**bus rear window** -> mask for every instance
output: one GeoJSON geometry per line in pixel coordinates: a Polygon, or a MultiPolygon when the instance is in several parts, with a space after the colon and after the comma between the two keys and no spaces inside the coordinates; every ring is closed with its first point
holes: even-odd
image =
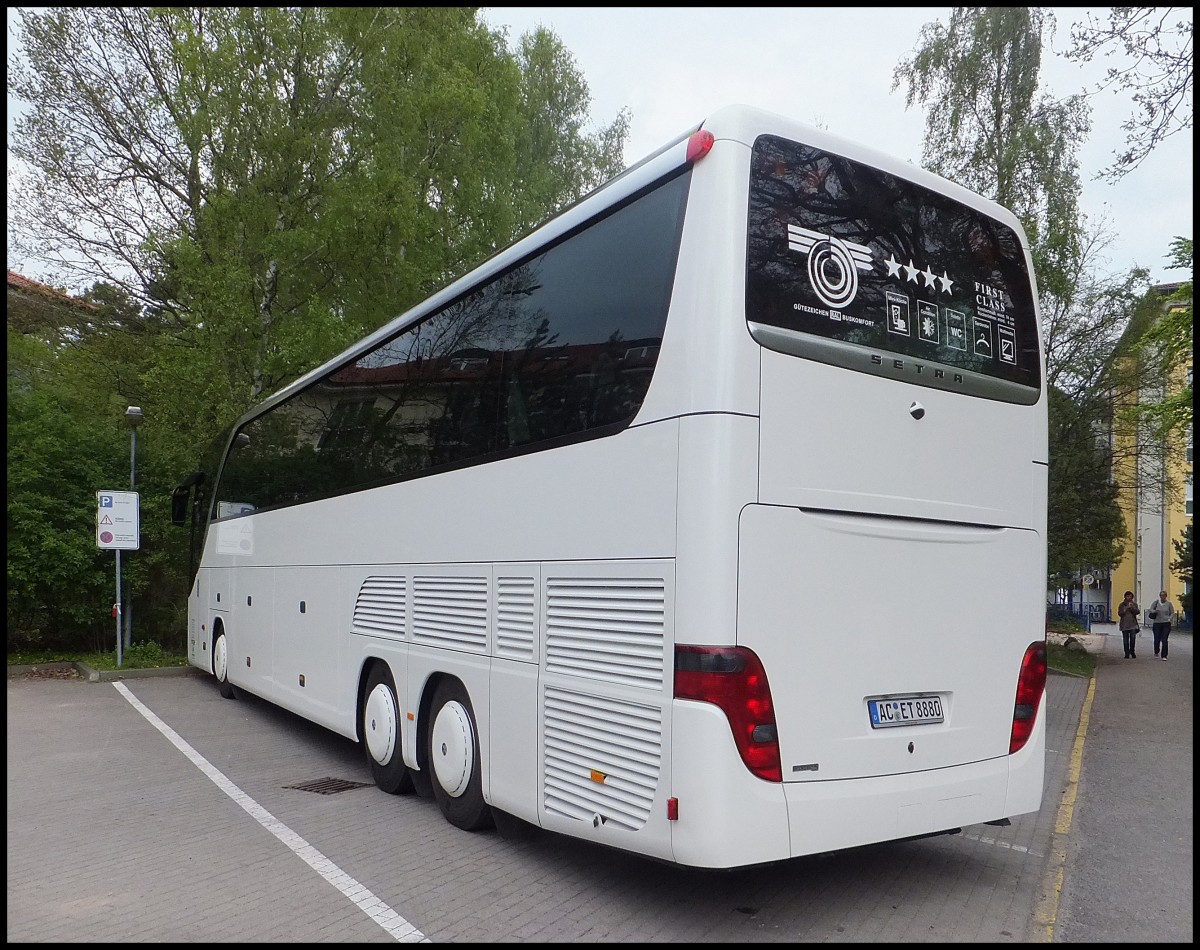
{"type": "Polygon", "coordinates": [[[1040,391],[1040,366],[1035,309],[1031,283],[1019,237],[1011,228],[945,195],[830,152],[766,134],[755,141],[749,182],[747,316],[753,335],[768,348],[884,376],[895,366],[920,364],[926,371],[902,376],[909,381],[1027,405],[1037,401],[1040,391]]]}

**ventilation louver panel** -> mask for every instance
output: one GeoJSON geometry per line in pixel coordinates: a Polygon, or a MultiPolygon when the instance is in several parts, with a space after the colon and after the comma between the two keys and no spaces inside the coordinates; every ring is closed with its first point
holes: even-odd
{"type": "Polygon", "coordinates": [[[407,592],[407,578],[400,576],[373,576],[366,579],[360,589],[355,605],[352,622],[352,630],[356,633],[402,640],[405,636],[407,592]]]}
{"type": "Polygon", "coordinates": [[[661,762],[661,710],[614,699],[581,694],[547,686],[544,696],[543,720],[544,738],[543,794],[546,811],[578,820],[607,823],[633,832],[641,828],[648,819],[659,781],[661,762]]]}
{"type": "Polygon", "coordinates": [[[450,576],[418,576],[413,579],[412,631],[414,641],[477,653],[487,652],[487,615],[488,581],[487,577],[450,576]]]}
{"type": "Polygon", "coordinates": [[[576,577],[547,579],[546,632],[547,670],[624,685],[660,689],[663,683],[663,656],[665,601],[665,586],[662,578],[597,578],[576,577]]]}
{"type": "Polygon", "coordinates": [[[535,583],[532,577],[497,577],[496,646],[496,656],[535,662],[535,583]]]}

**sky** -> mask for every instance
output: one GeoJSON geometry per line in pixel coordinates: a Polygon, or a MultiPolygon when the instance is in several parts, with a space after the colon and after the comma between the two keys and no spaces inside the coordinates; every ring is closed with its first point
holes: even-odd
{"type": "MultiPolygon", "coordinates": [[[[925,112],[919,104],[906,110],[903,88],[892,92],[892,76],[897,63],[915,49],[922,25],[937,20],[948,23],[950,8],[576,7],[483,7],[480,15],[490,26],[507,28],[512,49],[522,33],[543,25],[557,34],[587,81],[591,95],[591,131],[611,123],[623,107],[632,119],[625,154],[627,165],[637,161],[722,106],[739,102],[769,109],[920,165],[925,112]]],[[[1192,130],[1169,137],[1135,170],[1114,185],[1095,178],[1125,141],[1120,125],[1134,110],[1129,94],[1102,93],[1093,99],[1092,132],[1081,151],[1082,209],[1092,221],[1102,221],[1113,236],[1103,263],[1104,274],[1123,274],[1134,266],[1147,267],[1154,283],[1188,279],[1189,273],[1168,269],[1167,253],[1174,236],[1193,237],[1192,130]]],[[[1042,87],[1059,97],[1095,87],[1108,64],[1104,59],[1079,65],[1049,51],[1043,58],[1042,87]]],[[[1051,49],[1064,50],[1069,44],[1069,25],[1089,14],[1103,21],[1107,8],[1052,8],[1059,22],[1051,49]]],[[[10,246],[8,267],[37,280],[42,272],[38,262],[15,260],[10,246]]],[[[14,8],[8,8],[8,55],[14,50],[14,8]]],[[[1178,8],[1172,19],[1193,19],[1190,8],[1178,8]]],[[[15,105],[9,97],[9,138],[15,105]]]]}

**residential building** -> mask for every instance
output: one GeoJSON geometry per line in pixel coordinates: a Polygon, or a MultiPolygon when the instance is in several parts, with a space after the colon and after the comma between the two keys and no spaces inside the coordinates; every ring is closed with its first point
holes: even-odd
{"type": "MultiPolygon", "coordinates": [[[[1178,607],[1182,595],[1190,591],[1190,585],[1172,571],[1170,565],[1176,558],[1174,541],[1180,540],[1193,515],[1192,429],[1189,424],[1181,443],[1164,445],[1162,453],[1141,451],[1146,441],[1129,434],[1113,437],[1126,443],[1116,446],[1115,474],[1120,490],[1119,500],[1127,530],[1124,557],[1112,568],[1108,595],[1110,616],[1115,618],[1117,606],[1126,590],[1132,590],[1144,614],[1164,588],[1178,607]]],[[[1184,365],[1178,366],[1168,378],[1148,378],[1140,382],[1136,397],[1139,403],[1159,402],[1166,395],[1192,383],[1192,356],[1189,350],[1184,365]]],[[[1157,285],[1150,290],[1161,298],[1164,314],[1182,306],[1168,298],[1183,285],[1175,283],[1157,285]]]]}

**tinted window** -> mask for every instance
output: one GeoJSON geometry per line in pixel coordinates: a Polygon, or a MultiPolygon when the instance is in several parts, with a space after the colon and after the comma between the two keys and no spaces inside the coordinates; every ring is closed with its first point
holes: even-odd
{"type": "Polygon", "coordinates": [[[650,383],[666,319],[690,174],[684,173],[631,201],[396,336],[246,424],[221,474],[222,514],[299,502],[615,432],[633,420],[650,383]]]}
{"type": "Polygon", "coordinates": [[[924,377],[908,375],[907,380],[1018,402],[1035,403],[1040,389],[1040,364],[1032,288],[1018,236],[1012,229],[945,196],[840,156],[773,136],[761,136],[754,145],[749,195],[747,313],[754,334],[765,346],[873,373],[883,353],[930,367],[924,377]]]}

